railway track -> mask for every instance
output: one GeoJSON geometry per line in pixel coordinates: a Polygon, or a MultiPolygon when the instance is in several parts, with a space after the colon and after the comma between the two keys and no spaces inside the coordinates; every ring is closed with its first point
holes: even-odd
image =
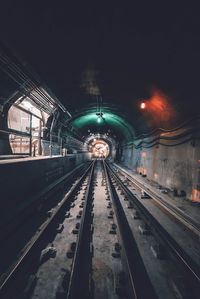
{"type": "Polygon", "coordinates": [[[93,181],[94,169],[95,161],[91,168],[91,172],[90,172],[85,192],[84,199],[82,203],[83,209],[81,212],[81,221],[76,224],[78,235],[74,252],[74,256],[71,268],[71,272],[69,282],[67,293],[67,298],[69,299],[85,297],[85,298],[89,298],[91,290],[91,280],[90,282],[91,264],[92,253],[91,246],[92,224],[92,212],[93,190],[93,181]]]}
{"type": "MultiPolygon", "coordinates": [[[[71,189],[63,198],[59,203],[56,209],[51,210],[50,216],[45,223],[43,223],[41,227],[40,226],[36,235],[25,247],[22,251],[23,253],[13,267],[10,268],[8,272],[1,276],[0,287],[0,298],[16,298],[16,293],[21,291],[18,285],[18,283],[21,279],[22,274],[27,274],[27,268],[33,263],[32,258],[35,255],[37,258],[39,252],[42,250],[46,241],[45,239],[48,235],[51,229],[55,230],[56,225],[66,212],[70,208],[71,200],[78,191],[80,185],[86,177],[92,166],[91,164],[78,181],[74,185],[71,189]]],[[[47,191],[58,185],[53,183],[54,186],[50,186],[47,191]]],[[[59,185],[65,178],[61,178],[58,183],[59,185]]],[[[23,280],[22,286],[24,282],[23,280]]]]}
{"type": "Polygon", "coordinates": [[[134,186],[140,190],[140,192],[145,191],[145,193],[168,213],[174,217],[178,222],[184,226],[193,233],[196,237],[196,238],[200,240],[200,225],[193,219],[182,211],[182,210],[175,206],[171,203],[169,203],[165,200],[164,200],[153,191],[140,182],[135,179],[127,172],[123,169],[117,165],[115,163],[115,169],[118,169],[121,173],[127,177],[129,181],[133,183],[134,186]]]}
{"type": "Polygon", "coordinates": [[[64,197],[50,217],[43,225],[34,240],[29,244],[18,262],[0,284],[0,292],[1,298],[29,298],[33,299],[40,298],[54,298],[58,299],[65,298],[71,299],[82,298],[107,298],[112,299],[123,298],[152,299],[156,298],[169,299],[177,298],[176,290],[165,290],[159,294],[159,285],[160,281],[167,289],[168,283],[158,276],[156,283],[152,280],[156,265],[162,264],[159,273],[161,273],[168,263],[175,263],[178,271],[189,286],[189,293],[179,292],[179,298],[199,298],[200,271],[196,264],[143,206],[138,201],[105,161],[93,161],[79,180],[75,182],[72,188],[64,197]],[[151,265],[145,261],[146,252],[142,252],[142,248],[148,245],[149,238],[155,238],[160,245],[165,249],[166,256],[163,261],[155,258],[149,251],[151,265]],[[57,249],[55,255],[43,262],[37,263],[38,257],[48,248],[49,244],[57,249]],[[137,234],[138,221],[143,221],[151,236],[145,236],[137,234]],[[140,247],[138,243],[138,238],[142,239],[140,247]]]}
{"type": "Polygon", "coordinates": [[[89,164],[88,163],[82,164],[53,182],[51,182],[41,190],[33,195],[31,195],[26,199],[22,199],[16,210],[9,206],[9,208],[0,221],[0,241],[1,245],[0,250],[0,282],[4,280],[4,279],[17,262],[22,255],[29,243],[32,243],[31,239],[39,232],[39,228],[49,217],[49,215],[55,208],[65,193],[66,194],[71,187],[72,182],[85,171],[89,164]],[[13,243],[14,245],[14,251],[13,248],[13,243]]]}
{"type": "Polygon", "coordinates": [[[156,295],[151,284],[141,257],[135,240],[128,222],[125,215],[124,211],[119,198],[112,181],[111,177],[110,170],[104,161],[104,169],[110,195],[113,207],[114,213],[115,222],[117,223],[119,240],[122,247],[121,252],[122,250],[122,257],[128,278],[128,298],[156,298],[156,295]]]}
{"type": "Polygon", "coordinates": [[[185,282],[189,283],[192,290],[193,296],[195,296],[191,298],[198,298],[200,290],[200,269],[198,264],[193,260],[191,258],[169,234],[165,229],[149,212],[125,185],[122,181],[114,172],[108,164],[107,166],[112,176],[117,183],[123,191],[126,197],[127,196],[129,201],[133,204],[133,206],[137,211],[141,218],[144,220],[145,224],[156,237],[159,241],[163,248],[165,248],[165,252],[169,257],[173,259],[176,264],[180,269],[185,278],[185,282]]]}

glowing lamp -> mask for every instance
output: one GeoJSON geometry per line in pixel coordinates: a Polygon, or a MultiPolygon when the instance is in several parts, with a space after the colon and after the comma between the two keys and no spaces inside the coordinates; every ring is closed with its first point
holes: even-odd
{"type": "Polygon", "coordinates": [[[140,107],[143,111],[146,107],[146,103],[145,102],[141,102],[140,107]]]}
{"type": "Polygon", "coordinates": [[[97,114],[96,112],[97,118],[97,122],[100,123],[103,119],[103,113],[102,112],[98,112],[97,114]]]}
{"type": "Polygon", "coordinates": [[[142,152],[142,157],[146,157],[146,152],[142,152]]]}

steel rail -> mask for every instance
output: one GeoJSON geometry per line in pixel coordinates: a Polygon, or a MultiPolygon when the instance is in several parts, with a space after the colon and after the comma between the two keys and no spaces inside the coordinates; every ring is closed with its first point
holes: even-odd
{"type": "Polygon", "coordinates": [[[200,268],[196,262],[188,255],[164,228],[151,214],[133,194],[124,184],[118,176],[114,172],[107,163],[107,167],[112,176],[115,180],[120,186],[124,192],[133,203],[140,214],[141,218],[150,226],[153,233],[154,233],[166,250],[166,253],[178,264],[180,269],[182,270],[182,274],[187,278],[187,282],[191,284],[194,294],[195,298],[199,298],[200,288],[200,268]]]}
{"type": "Polygon", "coordinates": [[[1,283],[0,281],[0,297],[5,299],[8,298],[7,295],[11,290],[12,292],[12,286],[19,276],[20,273],[26,265],[30,259],[36,251],[36,250],[43,249],[39,247],[41,247],[42,241],[52,226],[56,223],[58,218],[62,215],[65,208],[67,208],[70,203],[70,197],[72,197],[75,193],[85,178],[87,176],[93,165],[93,163],[92,162],[85,172],[78,181],[72,188],[63,198],[59,203],[57,208],[53,213],[51,217],[42,225],[42,229],[41,230],[33,240],[27,247],[18,261],[10,270],[5,277],[1,283]]]}
{"type": "Polygon", "coordinates": [[[178,221],[182,223],[184,225],[200,238],[200,224],[198,223],[189,216],[187,215],[182,211],[178,208],[176,207],[172,204],[170,204],[164,200],[160,197],[154,192],[147,187],[146,187],[141,183],[139,182],[124,170],[120,167],[118,165],[114,164],[120,171],[126,175],[131,182],[141,189],[145,191],[145,193],[149,195],[153,200],[159,204],[165,209],[169,212],[175,217],[176,217],[178,221]]]}
{"type": "Polygon", "coordinates": [[[92,218],[90,213],[91,211],[90,206],[91,208],[92,190],[92,182],[95,164],[96,160],[93,163],[90,174],[86,192],[85,196],[84,205],[83,211],[81,219],[80,227],[77,240],[76,245],[73,261],[72,263],[70,279],[68,289],[67,298],[69,299],[84,298],[88,298],[89,294],[89,275],[91,268],[91,264],[89,260],[90,250],[90,232],[91,234],[90,226],[91,222],[89,221],[92,218]]]}
{"type": "Polygon", "coordinates": [[[110,175],[110,171],[106,163],[104,161],[104,167],[105,173],[112,201],[119,230],[118,233],[120,241],[121,239],[123,254],[123,259],[128,276],[129,280],[129,288],[128,286],[129,294],[129,298],[140,299],[147,299],[151,298],[155,299],[157,296],[150,281],[135,240],[124,211],[117,193],[114,186],[113,187],[112,181],[110,175]]]}

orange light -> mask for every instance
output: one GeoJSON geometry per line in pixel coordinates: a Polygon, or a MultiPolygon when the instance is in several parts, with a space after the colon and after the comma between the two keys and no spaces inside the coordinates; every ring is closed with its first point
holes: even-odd
{"type": "Polygon", "coordinates": [[[140,104],[140,108],[143,110],[146,108],[146,104],[147,103],[143,102],[140,104]]]}
{"type": "Polygon", "coordinates": [[[200,191],[199,191],[195,189],[193,189],[193,200],[199,202],[200,202],[200,191]]]}
{"type": "Polygon", "coordinates": [[[146,152],[142,152],[142,157],[146,157],[146,152]]]}

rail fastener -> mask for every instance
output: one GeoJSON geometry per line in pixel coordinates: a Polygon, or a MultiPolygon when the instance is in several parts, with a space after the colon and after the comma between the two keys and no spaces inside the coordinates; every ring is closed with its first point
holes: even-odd
{"type": "Polygon", "coordinates": [[[140,234],[145,235],[150,235],[151,233],[151,232],[148,226],[146,225],[139,225],[138,229],[140,233],[140,234]]]}
{"type": "Polygon", "coordinates": [[[73,234],[78,234],[80,227],[80,223],[76,223],[76,224],[72,231],[73,234]]]}
{"type": "Polygon", "coordinates": [[[73,243],[68,244],[67,251],[66,255],[67,255],[68,258],[73,258],[76,246],[76,242],[71,242],[73,243]]]}
{"type": "Polygon", "coordinates": [[[56,232],[59,233],[61,233],[63,231],[64,227],[64,225],[63,224],[59,224],[57,228],[56,227],[56,232]]]}
{"type": "Polygon", "coordinates": [[[82,212],[84,211],[80,210],[76,217],[78,219],[80,219],[82,215],[82,212]]]}

